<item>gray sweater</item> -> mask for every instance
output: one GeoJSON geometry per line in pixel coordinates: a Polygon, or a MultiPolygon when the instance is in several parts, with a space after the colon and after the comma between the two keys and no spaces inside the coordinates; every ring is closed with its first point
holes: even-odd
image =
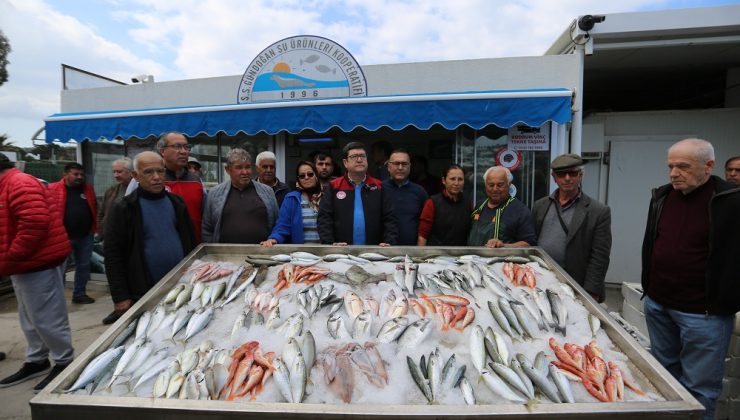
{"type": "MultiPolygon", "coordinates": [[[[219,243],[222,220],[223,209],[227,199],[231,186],[231,181],[226,181],[208,190],[208,199],[204,210],[202,224],[202,241],[205,243],[219,243]]],[[[259,197],[263,202],[267,210],[267,215],[268,231],[272,230],[278,215],[278,207],[274,192],[271,188],[263,184],[252,181],[259,197]]]]}

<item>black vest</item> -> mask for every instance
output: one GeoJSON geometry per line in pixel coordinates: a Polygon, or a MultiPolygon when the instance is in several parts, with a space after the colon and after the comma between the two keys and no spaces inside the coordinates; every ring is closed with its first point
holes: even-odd
{"type": "Polygon", "coordinates": [[[435,207],[435,216],[431,232],[427,242],[427,246],[467,246],[467,239],[471,224],[471,208],[466,196],[457,202],[453,202],[445,197],[440,193],[430,197],[435,207]]]}

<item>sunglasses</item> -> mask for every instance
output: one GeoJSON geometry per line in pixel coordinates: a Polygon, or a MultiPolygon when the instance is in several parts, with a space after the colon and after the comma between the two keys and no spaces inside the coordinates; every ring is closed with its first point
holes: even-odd
{"type": "Polygon", "coordinates": [[[567,174],[568,175],[572,178],[579,176],[581,172],[580,170],[567,170],[569,171],[564,171],[556,172],[554,173],[556,177],[560,178],[564,178],[567,174]]]}
{"type": "Polygon", "coordinates": [[[312,172],[307,172],[309,173],[302,173],[298,174],[298,178],[301,179],[309,179],[314,177],[316,175],[312,172]]]}

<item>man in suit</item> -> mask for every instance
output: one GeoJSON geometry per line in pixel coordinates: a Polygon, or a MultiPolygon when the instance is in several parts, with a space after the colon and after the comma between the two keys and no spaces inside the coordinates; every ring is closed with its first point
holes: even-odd
{"type": "Polygon", "coordinates": [[[581,183],[584,175],[582,158],[576,154],[566,154],[556,157],[551,164],[552,176],[558,187],[550,196],[544,197],[535,202],[533,209],[537,242],[565,271],[599,302],[603,302],[605,298],[604,278],[608,269],[612,239],[611,234],[611,217],[609,208],[582,192],[581,183]]]}

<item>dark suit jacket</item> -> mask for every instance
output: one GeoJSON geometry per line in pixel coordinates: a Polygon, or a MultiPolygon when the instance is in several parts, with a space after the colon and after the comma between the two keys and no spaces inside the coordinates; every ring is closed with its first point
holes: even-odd
{"type": "MultiPolygon", "coordinates": [[[[598,296],[600,301],[604,301],[605,293],[604,280],[609,264],[611,245],[612,241],[610,208],[582,193],[581,197],[575,205],[573,217],[569,226],[565,254],[565,271],[589,292],[598,296]]],[[[535,220],[535,229],[539,242],[539,237],[545,216],[551,203],[550,196],[537,200],[533,207],[533,216],[535,220]]]]}

